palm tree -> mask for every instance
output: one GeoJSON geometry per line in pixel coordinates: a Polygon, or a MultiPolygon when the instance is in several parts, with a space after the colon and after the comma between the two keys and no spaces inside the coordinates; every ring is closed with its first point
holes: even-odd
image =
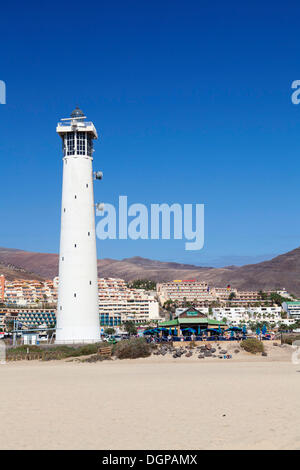
{"type": "Polygon", "coordinates": [[[137,333],[137,329],[133,321],[126,321],[124,325],[126,332],[130,335],[136,335],[137,333]]]}

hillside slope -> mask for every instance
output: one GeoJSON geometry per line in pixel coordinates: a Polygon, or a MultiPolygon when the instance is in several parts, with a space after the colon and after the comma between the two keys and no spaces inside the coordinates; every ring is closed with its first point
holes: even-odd
{"type": "MultiPolygon", "coordinates": [[[[127,258],[120,260],[106,259],[98,260],[98,271],[99,277],[118,277],[126,280],[143,279],[153,280],[158,282],[176,279],[201,279],[215,286],[224,286],[229,284],[241,290],[263,290],[284,287],[293,294],[300,295],[300,247],[265,262],[238,267],[232,266],[221,268],[210,268],[178,263],[157,261],[139,257],[127,258]]],[[[58,254],[36,253],[19,250],[0,248],[0,273],[6,270],[8,278],[20,278],[22,273],[18,270],[22,269],[25,276],[31,277],[35,273],[35,277],[52,278],[58,274],[58,254]]]]}

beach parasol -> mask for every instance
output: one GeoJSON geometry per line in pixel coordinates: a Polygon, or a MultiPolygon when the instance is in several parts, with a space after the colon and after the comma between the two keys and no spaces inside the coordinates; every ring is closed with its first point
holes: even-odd
{"type": "Polygon", "coordinates": [[[263,325],[262,332],[263,336],[264,335],[267,333],[267,329],[266,325],[263,325]]]}

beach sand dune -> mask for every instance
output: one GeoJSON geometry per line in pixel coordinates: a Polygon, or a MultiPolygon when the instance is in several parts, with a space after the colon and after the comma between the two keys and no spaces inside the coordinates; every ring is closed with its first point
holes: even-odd
{"type": "Polygon", "coordinates": [[[106,361],[94,364],[71,362],[19,362],[0,366],[0,449],[190,449],[294,449],[300,447],[300,413],[299,408],[300,386],[300,366],[294,365],[289,361],[272,361],[261,357],[244,361],[241,356],[236,360],[194,360],[151,357],[147,359],[118,361],[106,361]]]}

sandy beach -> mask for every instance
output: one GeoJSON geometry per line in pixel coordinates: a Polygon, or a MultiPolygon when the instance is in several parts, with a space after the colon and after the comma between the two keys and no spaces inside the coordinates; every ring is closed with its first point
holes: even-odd
{"type": "Polygon", "coordinates": [[[52,362],[30,361],[15,362],[0,366],[1,387],[0,392],[0,449],[192,449],[300,449],[300,413],[299,408],[300,386],[300,365],[293,365],[291,361],[291,348],[282,348],[272,348],[273,353],[264,358],[241,352],[231,360],[184,358],[177,359],[155,356],[146,359],[105,361],[92,364],[79,362],[57,361],[52,362]]]}

